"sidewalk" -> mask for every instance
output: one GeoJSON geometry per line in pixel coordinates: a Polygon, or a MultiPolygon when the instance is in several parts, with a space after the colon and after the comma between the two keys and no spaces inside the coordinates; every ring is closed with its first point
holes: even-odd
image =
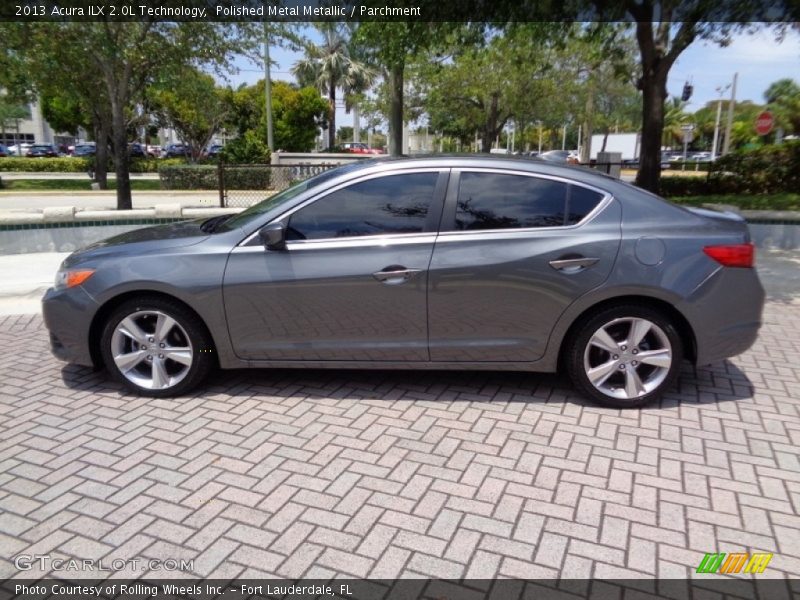
{"type": "MultiPolygon", "coordinates": [[[[74,191],[66,192],[52,191],[6,192],[0,191],[0,213],[13,214],[32,212],[40,212],[45,208],[74,206],[79,209],[106,210],[116,210],[116,191],[74,191]]],[[[180,204],[184,207],[219,207],[219,192],[215,190],[193,191],[157,191],[133,191],[132,196],[133,209],[152,208],[158,204],[180,204]]]]}
{"type": "Polygon", "coordinates": [[[25,314],[39,313],[41,309],[41,298],[47,288],[53,285],[56,273],[60,264],[69,253],[37,253],[33,254],[9,255],[0,256],[0,281],[4,282],[0,292],[0,315],[25,314]]]}

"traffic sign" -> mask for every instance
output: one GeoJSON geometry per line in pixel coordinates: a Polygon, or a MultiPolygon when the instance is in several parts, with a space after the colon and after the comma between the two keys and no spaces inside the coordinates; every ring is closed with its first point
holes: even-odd
{"type": "Polygon", "coordinates": [[[757,133],[762,136],[766,135],[772,131],[774,124],[774,119],[772,113],[765,111],[758,115],[755,124],[755,128],[757,133]]]}
{"type": "Polygon", "coordinates": [[[694,124],[683,124],[685,125],[681,125],[681,130],[684,131],[693,131],[695,126],[694,124]]]}

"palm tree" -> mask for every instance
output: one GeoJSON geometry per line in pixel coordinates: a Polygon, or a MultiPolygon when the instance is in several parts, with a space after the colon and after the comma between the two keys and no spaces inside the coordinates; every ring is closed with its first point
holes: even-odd
{"type": "Polygon", "coordinates": [[[323,35],[322,43],[318,45],[307,40],[302,44],[307,55],[291,68],[300,85],[313,85],[322,93],[327,93],[329,104],[329,116],[328,143],[329,147],[335,146],[335,129],[336,92],[337,88],[343,89],[345,97],[362,90],[369,86],[374,78],[374,72],[362,62],[356,59],[351,50],[352,28],[342,23],[325,22],[316,24],[317,30],[323,35]]]}
{"type": "Polygon", "coordinates": [[[689,116],[685,111],[686,102],[677,97],[670,97],[665,104],[664,109],[664,128],[663,132],[662,145],[671,146],[677,142],[682,144],[683,136],[683,131],[681,127],[689,122],[689,116]]]}

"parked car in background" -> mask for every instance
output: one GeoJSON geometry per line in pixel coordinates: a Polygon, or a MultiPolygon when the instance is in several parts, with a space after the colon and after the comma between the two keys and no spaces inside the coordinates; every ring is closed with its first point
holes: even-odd
{"type": "Polygon", "coordinates": [[[162,153],[162,149],[160,145],[146,145],[146,151],[149,157],[153,158],[157,158],[161,157],[162,153]]]}
{"type": "Polygon", "coordinates": [[[9,151],[7,147],[3,145],[0,145],[0,157],[5,157],[9,155],[9,151]]]}
{"type": "Polygon", "coordinates": [[[631,185],[593,171],[540,161],[484,156],[359,161],[321,173],[235,215],[225,215],[130,231],[84,248],[66,257],[42,304],[53,354],[72,363],[106,368],[112,376],[139,395],[163,397],[187,394],[217,368],[380,368],[553,371],[562,366],[576,389],[598,403],[619,408],[639,407],[660,398],[675,382],[685,359],[702,365],[741,353],[753,344],[760,326],[765,294],[753,265],[753,247],[746,222],[737,215],[675,205],[631,185]]]}
{"type": "Polygon", "coordinates": [[[132,158],[146,158],[147,154],[144,145],[135,141],[134,143],[129,144],[129,156],[132,158]]]}
{"type": "Polygon", "coordinates": [[[26,156],[31,158],[54,157],[59,156],[59,152],[58,147],[52,144],[35,144],[26,152],[26,156]]]}
{"type": "Polygon", "coordinates": [[[220,154],[224,148],[224,146],[220,144],[214,144],[208,147],[207,153],[207,157],[211,159],[218,158],[220,154]]]}
{"type": "Polygon", "coordinates": [[[163,149],[162,154],[162,158],[168,158],[189,157],[191,153],[188,145],[177,143],[172,143],[174,144],[169,144],[163,149]]]}
{"type": "Polygon", "coordinates": [[[688,160],[696,162],[710,162],[712,159],[712,152],[699,152],[691,155],[691,156],[688,160]]]}
{"type": "Polygon", "coordinates": [[[339,147],[339,151],[347,153],[366,154],[383,154],[382,150],[376,148],[372,148],[364,142],[344,142],[339,147]]]}
{"type": "Polygon", "coordinates": [[[73,154],[74,157],[85,157],[94,156],[96,153],[96,146],[94,142],[89,142],[81,144],[77,144],[74,149],[73,154]]]}
{"type": "Polygon", "coordinates": [[[573,151],[561,150],[553,150],[545,152],[538,155],[538,158],[550,162],[558,163],[575,164],[579,162],[577,155],[575,155],[573,151]]]}
{"type": "Polygon", "coordinates": [[[34,144],[24,143],[16,144],[8,147],[10,157],[11,156],[25,156],[27,152],[32,146],[34,144]]]}

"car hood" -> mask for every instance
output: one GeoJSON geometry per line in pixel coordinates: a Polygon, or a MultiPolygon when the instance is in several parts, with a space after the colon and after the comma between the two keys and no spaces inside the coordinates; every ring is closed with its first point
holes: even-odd
{"type": "Polygon", "coordinates": [[[130,254],[142,254],[167,249],[194,245],[208,238],[209,234],[201,230],[202,223],[207,219],[203,218],[193,220],[142,228],[119,234],[91,244],[71,254],[65,261],[65,266],[93,258],[130,254]]]}

